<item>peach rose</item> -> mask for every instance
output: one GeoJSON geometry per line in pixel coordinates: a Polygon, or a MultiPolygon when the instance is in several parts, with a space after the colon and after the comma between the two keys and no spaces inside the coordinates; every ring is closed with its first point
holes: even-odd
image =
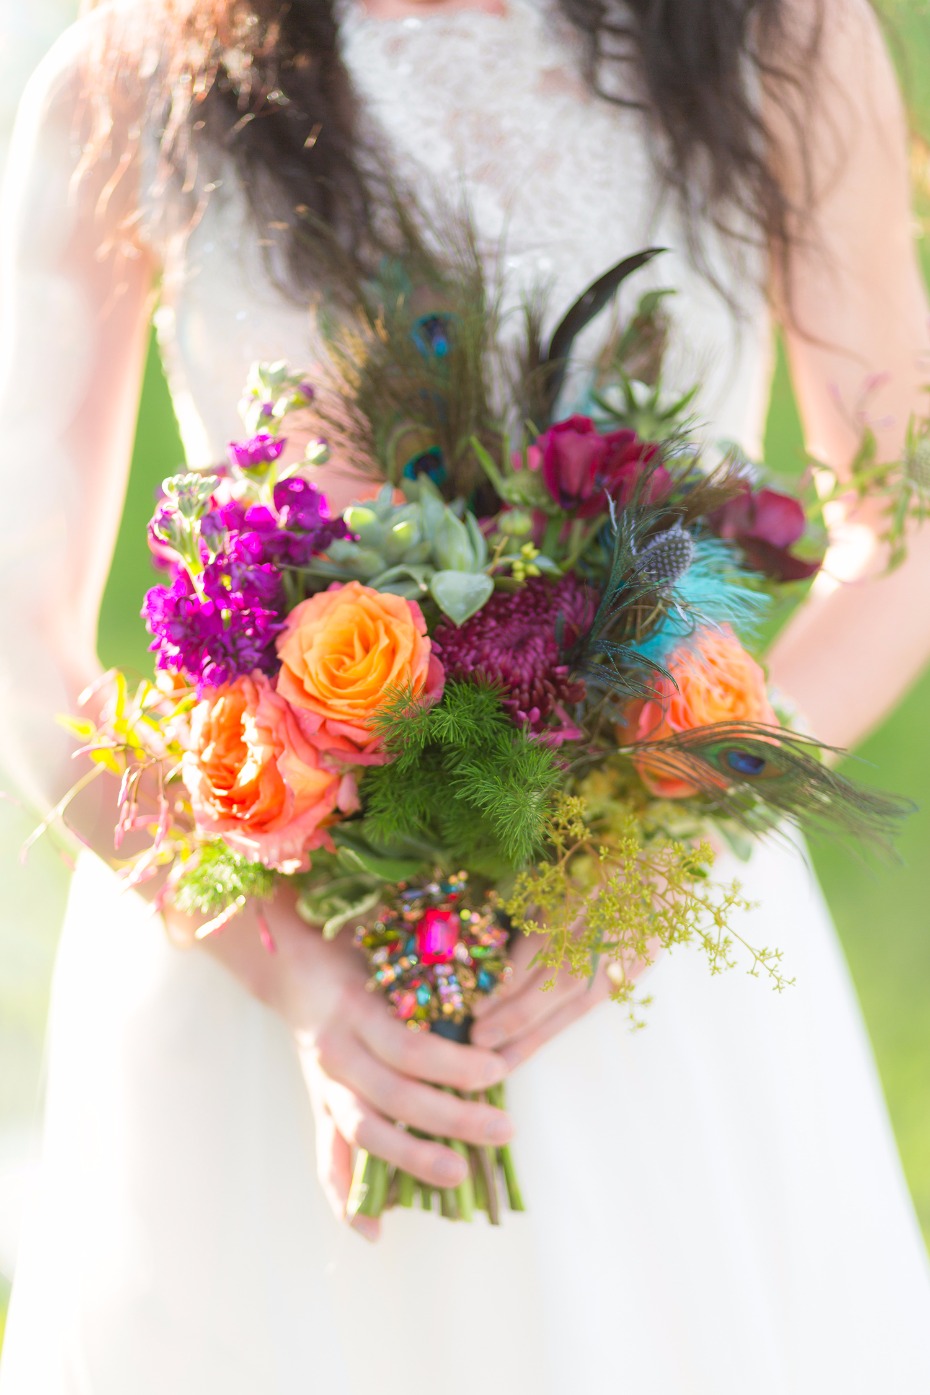
{"type": "Polygon", "coordinates": [[[334,744],[345,743],[356,749],[354,759],[378,760],[371,721],[390,688],[412,688],[413,693],[433,702],[441,696],[444,673],[432,652],[421,609],[416,603],[353,581],[310,597],[292,611],[276,645],[282,666],[277,679],[277,691],[300,713],[303,726],[315,739],[318,732],[334,744]]]}
{"type": "MultiPolygon", "coordinates": [[[[758,663],[747,653],[729,627],[702,630],[694,643],[677,647],[666,667],[677,685],[661,679],[658,697],[633,702],[617,734],[624,745],[662,740],[676,733],[726,722],[778,723],[768,700],[765,675],[758,663]]],[[[682,798],[698,792],[693,784],[672,776],[644,752],[633,757],[638,773],[649,790],[661,798],[682,798]]]]}
{"type": "Polygon", "coordinates": [[[346,813],[353,807],[354,786],[324,764],[321,751],[303,731],[296,715],[263,674],[256,672],[216,691],[199,703],[192,713],[190,747],[182,760],[182,776],[190,796],[198,831],[219,836],[245,856],[286,873],[304,869],[309,865],[308,851],[329,841],[325,829],[339,806],[346,813]]]}

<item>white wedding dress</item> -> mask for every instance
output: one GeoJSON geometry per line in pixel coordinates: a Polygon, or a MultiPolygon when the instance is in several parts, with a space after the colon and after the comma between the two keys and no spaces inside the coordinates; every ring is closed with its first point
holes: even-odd
{"type": "MultiPolygon", "coordinates": [[[[393,1395],[419,1390],[500,1395],[625,1391],[646,1395],[925,1395],[930,1388],[930,1277],[849,978],[817,885],[801,853],[767,846],[736,872],[756,905],[741,928],[752,942],[780,946],[795,986],[781,995],[740,972],[712,978],[696,953],[677,952],[652,969],[647,1029],[631,1033],[621,1010],[602,1004],[517,1071],[508,1086],[527,1212],[494,1229],[403,1211],[387,1215],[380,1244],[369,1246],[331,1215],[315,1178],[312,1116],[285,1028],[206,955],[173,949],[143,905],[90,856],[77,867],[58,960],[52,1004],[44,1166],[21,1248],[0,1387],[3,1395],[393,1395]]],[[[529,0],[506,0],[505,15],[459,12],[390,22],[346,14],[344,54],[366,108],[391,141],[399,166],[465,190],[487,254],[501,247],[511,286],[549,280],[553,315],[620,256],[657,242],[673,249],[637,282],[676,286],[677,376],[705,379],[702,409],[715,434],[756,444],[768,388],[770,324],[752,277],[707,235],[712,263],[743,311],[739,330],[727,305],[687,263],[675,213],[656,204],[654,173],[636,114],[591,98],[576,71],[577,44],[561,23],[529,0]]],[[[308,362],[311,318],[270,284],[234,182],[226,180],[189,236],[150,206],[145,213],[166,268],[158,328],[189,456],[208,463],[237,431],[236,399],[250,361],[263,357],[308,362]]],[[[347,503],[349,485],[332,477],[334,502],[347,503]]]]}

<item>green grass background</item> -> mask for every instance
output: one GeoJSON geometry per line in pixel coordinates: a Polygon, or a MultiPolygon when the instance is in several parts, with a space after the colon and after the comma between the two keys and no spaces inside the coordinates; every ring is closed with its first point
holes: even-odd
{"type": "MultiPolygon", "coordinates": [[[[815,860],[848,958],[870,1031],[906,1173],[926,1236],[930,1243],[930,856],[930,740],[927,717],[930,712],[930,671],[857,754],[874,766],[874,777],[885,787],[911,795],[921,805],[899,842],[903,865],[887,868],[862,865],[840,850],[824,847],[815,850],[815,860]]],[[[152,578],[141,542],[158,481],[182,459],[165,383],[154,351],[147,364],[129,490],[101,619],[100,642],[103,661],[146,668],[145,639],[136,602],[152,578]]],[[[930,135],[930,5],[912,0],[885,0],[884,9],[893,25],[892,40],[916,128],[930,135]]],[[[781,361],[776,375],[767,435],[767,457],[782,467],[801,458],[801,435],[788,379],[781,361]]],[[[918,192],[918,212],[925,223],[930,217],[930,199],[918,192]]],[[[930,281],[930,247],[920,239],[925,272],[930,281]]],[[[0,1290],[0,1345],[5,1304],[0,1290]]],[[[906,623],[905,617],[889,617],[889,623],[906,623]]]]}

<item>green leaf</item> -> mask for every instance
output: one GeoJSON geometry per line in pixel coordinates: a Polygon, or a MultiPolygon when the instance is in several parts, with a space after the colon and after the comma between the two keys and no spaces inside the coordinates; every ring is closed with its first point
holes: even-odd
{"type": "Polygon", "coordinates": [[[382,885],[373,885],[370,876],[347,876],[328,882],[325,887],[305,890],[298,899],[297,908],[299,914],[310,924],[322,925],[324,939],[331,939],[353,918],[360,919],[377,905],[382,895],[382,885]]]}
{"type": "Polygon", "coordinates": [[[475,567],[475,559],[468,530],[465,525],[447,509],[440,523],[433,534],[433,552],[440,569],[471,573],[475,567]]]}
{"type": "Polygon", "coordinates": [[[484,567],[488,558],[487,542],[482,532],[477,519],[474,514],[469,511],[464,515],[464,522],[470,538],[474,561],[474,568],[478,570],[484,567]]]}
{"type": "Polygon", "coordinates": [[[369,546],[378,549],[382,541],[383,531],[382,523],[374,509],[364,505],[352,504],[344,511],[344,519],[350,531],[357,536],[358,543],[363,547],[369,546]]]}
{"type": "Polygon", "coordinates": [[[391,883],[408,880],[422,870],[423,861],[419,859],[398,857],[375,852],[364,840],[352,837],[340,829],[336,835],[339,860],[345,866],[391,883]]]}
{"type": "Polygon", "coordinates": [[[441,570],[434,574],[429,585],[430,593],[438,606],[459,627],[486,604],[493,592],[494,586],[492,579],[483,573],[472,573],[455,570],[441,570]]]}
{"type": "MultiPolygon", "coordinates": [[[[420,505],[423,531],[427,537],[434,538],[447,512],[445,503],[440,492],[425,474],[420,476],[416,482],[404,482],[416,485],[415,496],[420,505]]],[[[415,494],[411,489],[411,498],[415,494]]]]}
{"type": "Polygon", "coordinates": [[[403,595],[411,599],[423,594],[428,588],[428,581],[432,568],[425,565],[401,564],[387,568],[372,578],[370,583],[374,589],[381,591],[389,590],[396,594],[403,595]]]}

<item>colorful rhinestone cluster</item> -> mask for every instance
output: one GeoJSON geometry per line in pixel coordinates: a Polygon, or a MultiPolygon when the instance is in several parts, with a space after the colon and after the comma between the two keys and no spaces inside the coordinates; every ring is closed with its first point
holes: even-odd
{"type": "Polygon", "coordinates": [[[413,1029],[427,1029],[438,1021],[461,1023],[471,1015],[471,1005],[479,996],[488,994],[511,973],[507,960],[508,933],[494,907],[493,896],[477,907],[467,904],[467,875],[461,873],[420,886],[398,885],[390,904],[382,906],[374,926],[359,926],[356,932],[356,942],[364,951],[374,972],[368,986],[386,993],[397,1015],[413,1029]]]}

